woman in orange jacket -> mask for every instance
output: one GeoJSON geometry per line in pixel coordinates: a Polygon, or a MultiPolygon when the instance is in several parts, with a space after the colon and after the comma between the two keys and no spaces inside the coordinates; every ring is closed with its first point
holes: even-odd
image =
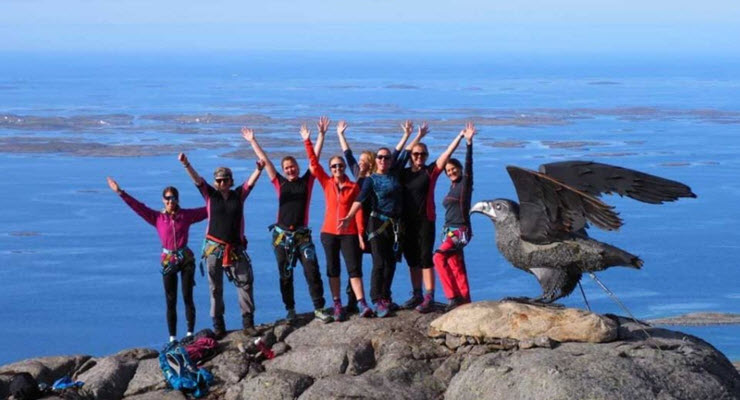
{"type": "Polygon", "coordinates": [[[333,316],[335,321],[342,321],[344,317],[340,294],[340,265],[339,252],[343,255],[350,279],[351,285],[359,306],[360,316],[365,317],[370,317],[374,314],[364,299],[364,290],[362,280],[362,249],[365,245],[363,240],[364,226],[362,211],[358,212],[351,223],[340,226],[340,219],[346,215],[360,192],[360,188],[358,184],[350,180],[346,173],[346,164],[344,158],[340,156],[334,156],[329,159],[330,176],[319,163],[310,139],[310,131],[304,123],[300,131],[309,160],[309,169],[323,187],[326,208],[324,222],[321,229],[321,242],[325,251],[330,290],[334,301],[333,316]]]}

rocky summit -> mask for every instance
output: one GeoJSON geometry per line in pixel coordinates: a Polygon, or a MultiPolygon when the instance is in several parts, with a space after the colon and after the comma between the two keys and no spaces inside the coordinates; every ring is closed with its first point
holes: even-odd
{"type": "MultiPolygon", "coordinates": [[[[220,341],[217,354],[202,364],[216,377],[205,399],[627,399],[740,399],[740,374],[725,356],[703,340],[683,333],[649,326],[638,321],[610,315],[602,316],[580,310],[505,302],[480,302],[464,306],[444,315],[439,311],[424,315],[413,311],[399,311],[393,317],[382,319],[362,319],[355,316],[344,322],[325,324],[305,313],[292,326],[281,322],[257,327],[264,342],[276,355],[269,361],[241,331],[233,331],[220,341]]],[[[0,367],[0,398],[8,397],[10,377],[19,372],[28,372],[40,382],[48,384],[65,375],[86,383],[77,395],[83,398],[108,399],[186,399],[185,395],[167,388],[158,364],[157,351],[150,349],[130,349],[104,358],[82,355],[50,357],[26,360],[0,367]]]]}

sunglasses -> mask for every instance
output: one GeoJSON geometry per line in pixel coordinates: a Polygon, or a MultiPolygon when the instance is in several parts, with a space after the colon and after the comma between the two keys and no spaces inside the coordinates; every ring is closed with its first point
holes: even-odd
{"type": "Polygon", "coordinates": [[[333,169],[344,169],[346,165],[338,163],[336,164],[334,164],[330,165],[330,168],[333,169]]]}
{"type": "Polygon", "coordinates": [[[229,178],[218,178],[214,180],[216,181],[215,182],[219,184],[223,183],[227,183],[230,182],[231,179],[229,178]]]}
{"type": "Polygon", "coordinates": [[[426,152],[413,152],[410,154],[414,157],[424,157],[428,156],[428,153],[426,152]]]}
{"type": "Polygon", "coordinates": [[[379,154],[380,155],[376,155],[376,159],[381,160],[388,160],[392,157],[390,155],[382,154],[383,155],[379,154]]]}
{"type": "Polygon", "coordinates": [[[162,198],[166,201],[170,202],[172,201],[177,202],[178,200],[179,199],[175,196],[165,196],[162,198]]]}

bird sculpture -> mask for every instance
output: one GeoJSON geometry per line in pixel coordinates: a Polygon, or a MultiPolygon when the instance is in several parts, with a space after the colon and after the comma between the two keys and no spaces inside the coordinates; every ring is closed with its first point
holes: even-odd
{"type": "Polygon", "coordinates": [[[483,213],[493,221],[497,246],[502,255],[517,268],[533,274],[541,285],[542,294],[535,299],[517,298],[530,302],[549,304],[570,294],[579,282],[583,274],[603,270],[613,266],[641,268],[644,262],[637,256],[611,245],[590,238],[585,230],[591,225],[607,230],[617,230],[623,223],[613,207],[602,202],[597,196],[614,193],[647,203],[660,204],[684,197],[695,198],[695,194],[684,184],[633,170],[601,163],[582,161],[567,161],[540,165],[539,172],[514,166],[507,166],[507,170],[515,187],[519,203],[505,198],[478,202],[471,209],[470,213],[483,213]]]}

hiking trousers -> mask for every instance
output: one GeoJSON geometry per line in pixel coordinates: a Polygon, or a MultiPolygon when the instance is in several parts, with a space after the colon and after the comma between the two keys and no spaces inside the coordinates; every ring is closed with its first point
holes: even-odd
{"type": "MultiPolygon", "coordinates": [[[[180,266],[179,270],[182,282],[182,290],[187,326],[187,332],[193,332],[195,323],[195,307],[193,299],[193,288],[195,284],[194,278],[195,272],[195,262],[191,259],[180,266]]],[[[177,304],[178,276],[178,271],[171,271],[163,276],[163,284],[165,292],[167,311],[167,323],[170,336],[177,336],[177,304]]]]}
{"type": "MultiPolygon", "coordinates": [[[[391,300],[391,287],[395,272],[397,259],[394,247],[395,241],[393,230],[389,228],[384,230],[370,239],[370,244],[372,256],[373,264],[371,275],[371,281],[370,296],[373,303],[377,303],[381,299],[391,300]]],[[[371,216],[369,220],[369,231],[374,232],[385,222],[381,219],[371,216]]]]}
{"type": "MultiPolygon", "coordinates": [[[[234,264],[230,267],[235,280],[243,284],[236,285],[237,296],[242,318],[254,315],[255,307],[253,297],[253,273],[251,263],[246,256],[241,256],[231,262],[234,264]]],[[[225,270],[222,266],[222,257],[218,257],[214,254],[206,256],[206,262],[208,273],[210,292],[210,316],[213,318],[222,318],[225,310],[223,298],[223,283],[225,270]]]]}
{"type": "Polygon", "coordinates": [[[273,246],[278,268],[280,289],[283,302],[286,310],[295,309],[294,288],[294,279],[293,272],[297,261],[300,261],[303,268],[304,275],[312,301],[314,309],[324,308],[325,302],[323,284],[319,269],[315,246],[310,237],[307,241],[295,245],[295,248],[286,248],[282,242],[274,244],[278,236],[277,231],[273,231],[273,246]],[[292,257],[296,258],[294,261],[292,257]]]}
{"type": "Polygon", "coordinates": [[[458,297],[470,302],[470,292],[463,250],[464,244],[455,241],[457,231],[454,231],[452,236],[446,235],[434,256],[433,255],[434,266],[441,283],[447,299],[452,299],[458,297]]]}

